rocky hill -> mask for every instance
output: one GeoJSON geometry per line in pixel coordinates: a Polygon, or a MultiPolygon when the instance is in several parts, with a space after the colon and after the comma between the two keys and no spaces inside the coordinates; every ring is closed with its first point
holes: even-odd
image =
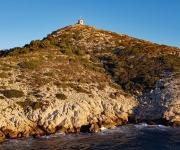
{"type": "Polygon", "coordinates": [[[161,123],[176,126],[180,124],[180,58],[180,49],[130,37],[126,35],[119,34],[94,28],[94,27],[82,25],[73,25],[58,30],[50,34],[42,40],[36,40],[27,45],[0,52],[0,139],[32,136],[36,136],[58,132],[74,132],[85,131],[94,132],[98,131],[103,127],[109,128],[129,122],[137,123],[143,121],[150,123],[161,123]]]}

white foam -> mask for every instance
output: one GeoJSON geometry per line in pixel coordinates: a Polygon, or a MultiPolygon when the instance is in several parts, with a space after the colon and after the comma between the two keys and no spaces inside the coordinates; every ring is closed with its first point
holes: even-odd
{"type": "Polygon", "coordinates": [[[101,127],[100,130],[103,131],[108,129],[104,127],[101,127]]]}
{"type": "Polygon", "coordinates": [[[148,125],[147,123],[146,123],[141,123],[134,126],[139,129],[149,126],[148,125]]]}

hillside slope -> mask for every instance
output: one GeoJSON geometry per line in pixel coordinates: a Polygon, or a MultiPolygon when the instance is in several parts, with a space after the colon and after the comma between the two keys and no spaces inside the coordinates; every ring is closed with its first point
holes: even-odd
{"type": "Polygon", "coordinates": [[[81,25],[73,25],[58,30],[50,34],[42,40],[33,41],[21,48],[14,48],[9,51],[0,51],[0,134],[3,138],[8,137],[12,138],[33,135],[41,135],[53,133],[58,131],[69,132],[89,131],[96,132],[102,127],[112,127],[117,125],[121,125],[129,121],[138,122],[142,121],[155,122],[163,121],[173,125],[178,125],[180,120],[180,79],[179,75],[180,69],[180,49],[178,48],[161,45],[119,34],[103,30],[99,30],[89,26],[81,25]]]}

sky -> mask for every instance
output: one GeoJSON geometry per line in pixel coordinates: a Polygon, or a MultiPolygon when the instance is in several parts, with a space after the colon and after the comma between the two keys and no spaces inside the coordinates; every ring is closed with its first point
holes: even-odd
{"type": "Polygon", "coordinates": [[[180,0],[0,0],[0,49],[6,49],[14,47],[22,46],[28,43],[32,40],[41,39],[51,32],[68,25],[75,24],[79,18],[83,18],[87,25],[95,26],[100,29],[108,30],[138,38],[143,39],[161,44],[164,44],[173,46],[180,47],[180,0]]]}

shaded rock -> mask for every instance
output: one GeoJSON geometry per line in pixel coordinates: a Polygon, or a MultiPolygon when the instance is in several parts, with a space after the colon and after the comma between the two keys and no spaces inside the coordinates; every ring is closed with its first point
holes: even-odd
{"type": "Polygon", "coordinates": [[[90,128],[90,132],[99,132],[101,130],[98,124],[97,123],[93,123],[95,124],[92,124],[90,128]]]}
{"type": "Polygon", "coordinates": [[[80,132],[87,133],[85,132],[90,132],[91,125],[89,124],[87,125],[82,125],[80,129],[80,132]]]}
{"type": "Polygon", "coordinates": [[[33,137],[38,137],[46,135],[48,133],[41,127],[39,126],[33,129],[35,130],[32,132],[33,137]]]}
{"type": "Polygon", "coordinates": [[[174,121],[172,124],[173,127],[180,127],[180,121],[174,121]]]}
{"type": "Polygon", "coordinates": [[[130,115],[128,119],[128,122],[131,123],[135,123],[136,124],[140,122],[140,119],[135,115],[130,115]]]}
{"type": "Polygon", "coordinates": [[[5,139],[5,135],[1,130],[0,132],[0,143],[4,141],[5,139]]]}
{"type": "Polygon", "coordinates": [[[3,128],[1,130],[7,139],[8,138],[18,138],[19,132],[15,130],[11,129],[3,128]]]}

